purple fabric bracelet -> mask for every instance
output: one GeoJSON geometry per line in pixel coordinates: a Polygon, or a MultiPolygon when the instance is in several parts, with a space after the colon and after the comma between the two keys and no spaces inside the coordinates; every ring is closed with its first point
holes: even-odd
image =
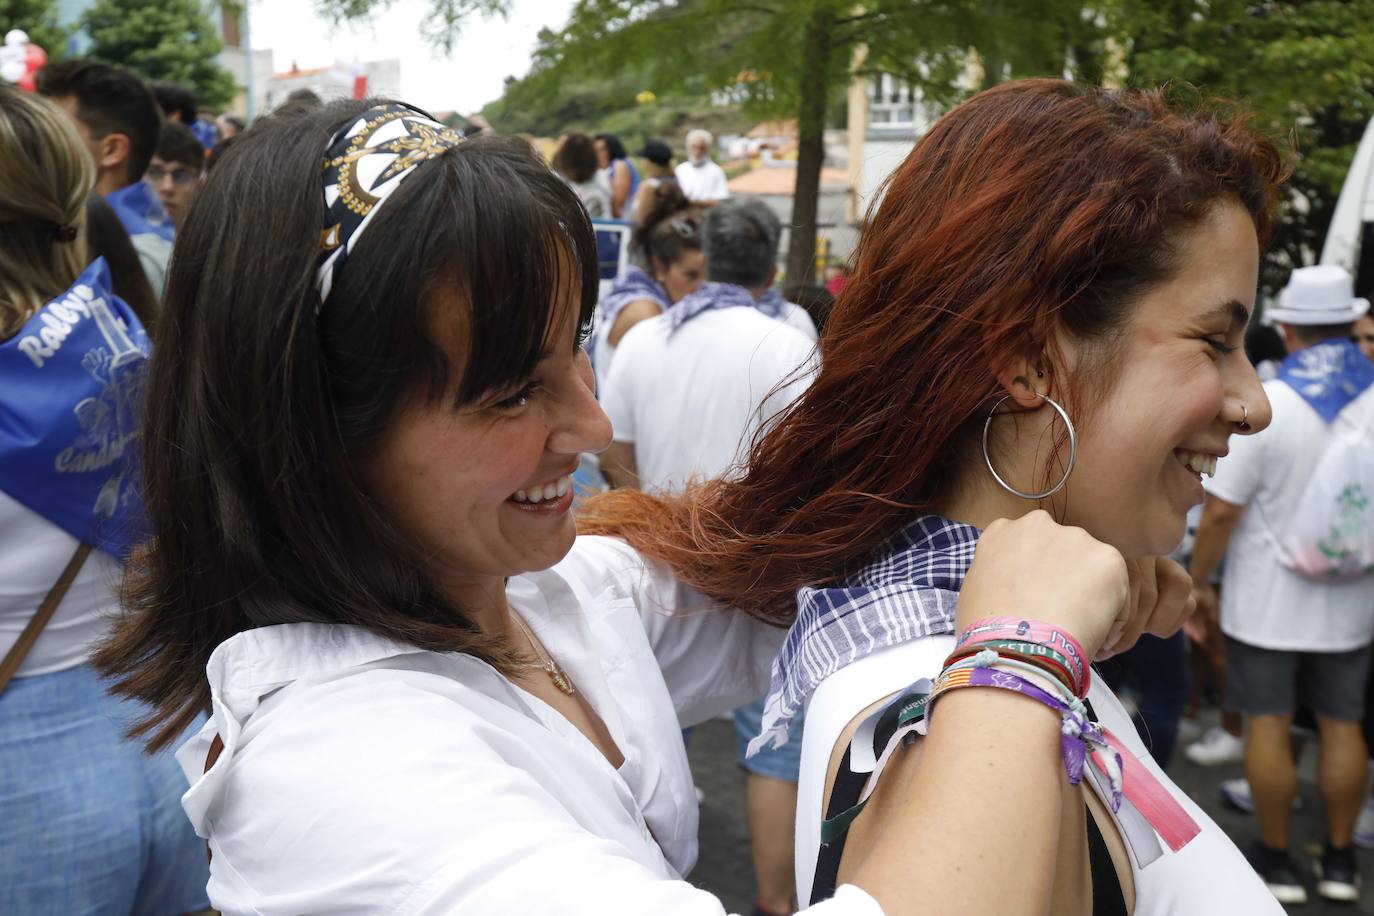
{"type": "Polygon", "coordinates": [[[1099,727],[1084,714],[1070,707],[1061,700],[1020,676],[993,668],[969,667],[942,674],[931,696],[927,710],[927,719],[932,720],[935,701],[947,691],[967,687],[992,687],[1012,691],[1031,698],[1060,713],[1063,723],[1061,730],[1061,752],[1070,784],[1076,786],[1081,782],[1090,743],[1104,747],[1108,745],[1099,727]]]}

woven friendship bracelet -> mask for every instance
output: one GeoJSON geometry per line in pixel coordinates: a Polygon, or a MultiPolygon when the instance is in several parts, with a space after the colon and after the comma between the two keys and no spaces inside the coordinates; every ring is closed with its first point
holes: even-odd
{"type": "Polygon", "coordinates": [[[1071,695],[1080,696],[1082,687],[1074,676],[1072,665],[1066,657],[1052,649],[1038,644],[1009,640],[991,640],[974,644],[953,651],[946,660],[946,666],[986,651],[993,651],[998,657],[1020,660],[1041,670],[1063,685],[1071,695]]]}
{"type": "Polygon", "coordinates": [[[1091,685],[1090,661],[1078,640],[1062,629],[1046,623],[1023,618],[1001,617],[990,617],[975,621],[961,633],[956,644],[956,650],[987,641],[1001,639],[1029,642],[1056,649],[1068,659],[1078,684],[1084,696],[1091,685]]]}
{"type": "MultiPolygon", "coordinates": [[[[1059,713],[1061,718],[1061,754],[1070,784],[1076,786],[1081,782],[1091,748],[1100,748],[1116,756],[1098,726],[1089,719],[1085,712],[1077,712],[1066,703],[1018,675],[1000,669],[972,666],[943,673],[929,699],[926,710],[927,721],[933,721],[933,711],[937,701],[951,691],[969,687],[990,687],[1014,692],[1035,700],[1059,713]]],[[[1108,765],[1104,773],[1111,785],[1112,793],[1118,805],[1122,790],[1121,764],[1118,756],[1114,766],[1108,765]]]]}
{"type": "Polygon", "coordinates": [[[944,673],[973,667],[996,668],[1003,670],[1019,671],[1043,679],[1046,684],[1050,685],[1063,702],[1077,713],[1087,715],[1081,699],[1074,694],[1073,689],[1060,678],[1047,671],[1041,666],[995,650],[991,648],[984,648],[975,653],[955,660],[947,661],[944,673]]]}

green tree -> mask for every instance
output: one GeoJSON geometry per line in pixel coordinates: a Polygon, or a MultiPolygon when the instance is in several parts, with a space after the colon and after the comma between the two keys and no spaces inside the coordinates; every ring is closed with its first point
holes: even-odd
{"type": "Polygon", "coordinates": [[[218,64],[217,57],[223,47],[218,31],[199,0],[97,0],[81,20],[92,41],[88,57],[129,68],[147,80],[176,82],[193,89],[200,105],[214,107],[226,105],[236,93],[232,76],[218,64]]]}
{"type": "Polygon", "coordinates": [[[1293,146],[1295,154],[1288,204],[1283,210],[1264,268],[1264,285],[1272,291],[1282,286],[1291,268],[1311,263],[1319,254],[1340,189],[1365,126],[1374,115],[1374,0],[1207,0],[1204,16],[1201,0],[1116,0],[1107,10],[1112,27],[1126,43],[1131,83],[1151,85],[1172,80],[1189,82],[1206,93],[1235,99],[1254,112],[1258,126],[1293,146]]]}
{"type": "Polygon", "coordinates": [[[0,0],[0,40],[11,29],[21,29],[28,34],[30,41],[39,45],[53,58],[62,57],[70,34],[58,24],[56,5],[52,0],[0,0]]]}
{"type": "MultiPolygon", "coordinates": [[[[446,52],[451,51],[464,21],[475,15],[506,15],[509,10],[509,0],[429,0],[429,12],[420,26],[421,33],[434,45],[446,52]]],[[[385,11],[395,0],[315,0],[315,8],[322,16],[337,23],[367,18],[375,13],[385,11]]]]}
{"type": "Polygon", "coordinates": [[[856,72],[888,71],[928,87],[934,96],[950,97],[963,57],[961,46],[968,24],[968,0],[872,0],[862,4],[840,0],[579,0],[566,27],[542,49],[534,67],[552,85],[573,74],[613,71],[617,67],[641,67],[647,85],[660,94],[728,90],[758,117],[795,117],[798,122],[798,165],[786,266],[788,278],[797,283],[811,274],[814,259],[820,172],[823,162],[823,133],[831,106],[856,72]]]}
{"type": "MultiPolygon", "coordinates": [[[[923,70],[917,67],[924,51],[951,46],[959,30],[959,15],[973,0],[872,0],[861,5],[845,0],[578,0],[566,28],[544,37],[530,78],[519,82],[526,91],[560,92],[590,77],[628,70],[644,75],[643,84],[662,97],[673,94],[700,95],[726,88],[743,94],[746,109],[761,116],[788,115],[799,118],[798,176],[788,260],[789,276],[799,279],[809,275],[814,258],[816,213],[823,152],[822,136],[829,104],[854,70],[855,48],[866,45],[865,66],[903,74],[947,76],[950,60],[930,54],[923,70]]],[[[425,32],[441,47],[449,48],[465,16],[508,12],[508,0],[433,0],[425,32]]],[[[317,0],[316,8],[337,20],[363,17],[389,6],[391,0],[317,0]]]]}
{"type": "MultiPolygon", "coordinates": [[[[1362,131],[1374,112],[1374,0],[577,0],[567,27],[543,36],[529,76],[509,84],[505,112],[531,107],[578,122],[634,86],[651,88],[663,100],[729,88],[755,116],[797,116],[800,129],[798,175],[788,267],[790,277],[806,276],[813,258],[823,128],[829,111],[852,77],[876,71],[892,73],[920,88],[927,103],[937,109],[1002,80],[1036,75],[1065,76],[1092,82],[1125,76],[1132,85],[1189,82],[1207,94],[1233,98],[1255,112],[1260,127],[1292,141],[1297,151],[1293,181],[1265,270],[1265,284],[1271,289],[1282,283],[1291,266],[1310,262],[1320,248],[1339,189],[1362,131]],[[611,79],[626,72],[636,74],[632,82],[611,79]]],[[[464,15],[507,11],[509,0],[432,0],[431,37],[449,47],[464,15]]],[[[390,0],[317,0],[319,8],[348,19],[387,5],[390,0]]]]}

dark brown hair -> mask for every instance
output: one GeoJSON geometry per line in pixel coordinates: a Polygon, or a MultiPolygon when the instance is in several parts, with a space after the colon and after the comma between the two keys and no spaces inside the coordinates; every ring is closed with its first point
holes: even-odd
{"type": "Polygon", "coordinates": [[[350,101],[259,122],[228,150],[203,187],[178,240],[148,386],[143,458],[147,511],[153,539],[134,554],[123,585],[124,614],[93,658],[118,693],[150,703],[154,711],[133,730],[157,749],[175,738],[210,701],[204,668],[215,647],[238,632],[276,623],[319,622],[357,625],[397,642],[435,651],[464,651],[506,670],[513,660],[508,650],[472,626],[429,579],[419,549],[401,534],[363,486],[357,468],[390,426],[399,408],[414,399],[461,404],[525,384],[545,349],[556,304],[575,288],[584,330],[595,305],[597,264],[592,228],[575,194],[519,141],[473,138],[422,164],[376,212],[321,309],[315,275],[324,223],[320,162],[331,137],[370,106],[350,101]],[[436,341],[459,340],[454,363],[436,341]],[[437,312],[437,302],[460,303],[454,311],[437,312]]]}
{"type": "Polygon", "coordinates": [[[599,165],[593,140],[586,133],[572,132],[566,135],[558,147],[552,159],[552,167],[574,184],[581,184],[591,180],[599,169],[599,165]]]}
{"type": "MultiPolygon", "coordinates": [[[[708,483],[676,499],[618,490],[590,502],[579,517],[582,531],[619,534],[649,555],[668,561],[684,581],[773,623],[792,621],[797,586],[837,582],[872,560],[891,535],[916,514],[930,511],[955,480],[961,453],[997,388],[995,369],[1015,355],[1054,357],[1058,331],[1111,348],[1140,296],[1177,269],[1172,233],[1194,225],[1222,201],[1235,201],[1248,212],[1264,245],[1285,168],[1276,148],[1236,116],[1158,91],[1108,91],[1050,79],[1003,84],[959,106],[935,124],[894,174],[859,246],[855,271],[835,303],[820,344],[822,366],[813,384],[752,448],[745,477],[708,483]]],[[[1100,395],[1103,378],[1081,373],[1068,385],[1064,400],[1090,406],[1100,395]]]]}
{"type": "Polygon", "coordinates": [[[155,339],[155,327],[159,306],[157,296],[148,279],[127,231],[110,205],[97,192],[91,192],[86,201],[87,250],[89,259],[105,257],[111,276],[112,291],[130,306],[151,338],[155,339]]]}
{"type": "Polygon", "coordinates": [[[198,174],[204,172],[206,165],[206,152],[204,147],[190,128],[181,123],[168,121],[163,123],[159,135],[155,155],[164,161],[184,164],[194,169],[198,174]]]}
{"type": "Polygon", "coordinates": [[[638,215],[631,239],[631,250],[646,266],[652,268],[656,264],[666,267],[676,263],[684,252],[701,250],[704,215],[700,209],[693,207],[675,179],[663,179],[653,190],[644,213],[638,215]]]}
{"type": "Polygon", "coordinates": [[[87,127],[96,140],[117,132],[127,137],[130,145],[126,166],[126,184],[138,181],[146,170],[155,149],[162,120],[161,110],[148,86],[138,77],[126,69],[88,60],[66,60],[49,64],[38,72],[37,89],[40,94],[52,98],[74,97],[77,103],[77,116],[87,127]]]}

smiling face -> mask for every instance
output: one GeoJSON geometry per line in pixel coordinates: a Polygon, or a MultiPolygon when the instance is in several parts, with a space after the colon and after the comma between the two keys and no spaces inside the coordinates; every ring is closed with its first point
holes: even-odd
{"type": "MultiPolygon", "coordinates": [[[[371,491],[403,532],[416,541],[430,561],[429,573],[458,601],[467,589],[488,589],[505,577],[552,567],[570,550],[575,536],[570,478],[582,451],[601,452],[611,441],[611,425],[595,400],[589,359],[577,343],[577,301],[571,293],[555,312],[557,326],[550,329],[546,351],[529,380],[513,390],[488,393],[475,403],[454,407],[451,397],[437,404],[418,399],[403,411],[362,468],[371,491]]],[[[441,296],[436,313],[460,306],[441,296]]],[[[458,347],[448,346],[451,361],[458,347]]]]}
{"type": "MultiPolygon", "coordinates": [[[[1253,310],[1258,268],[1258,245],[1252,221],[1239,205],[1228,203],[1216,206],[1206,218],[1174,239],[1180,263],[1174,276],[1149,290],[1138,302],[1105,371],[1110,384],[1106,396],[1096,401],[1081,427],[1077,466],[1068,483],[1064,520],[1119,548],[1126,557],[1170,553],[1183,537],[1186,511],[1203,500],[1200,470],[1226,453],[1228,436],[1238,431],[1244,404],[1251,433],[1264,428],[1271,418],[1267,398],[1242,348],[1246,319],[1253,310]]],[[[1081,347],[1065,346],[1070,370],[1088,354],[1081,347]]],[[[1091,398],[1092,385],[1080,388],[1091,398]]]]}

